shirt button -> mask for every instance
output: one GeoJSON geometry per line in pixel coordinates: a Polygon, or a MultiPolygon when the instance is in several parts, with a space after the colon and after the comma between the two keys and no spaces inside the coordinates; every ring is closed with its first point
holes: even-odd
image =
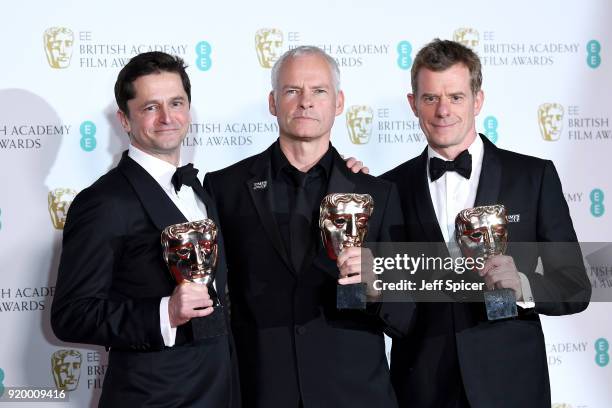
{"type": "Polygon", "coordinates": [[[296,328],[295,330],[297,335],[302,335],[306,333],[306,328],[302,326],[296,326],[296,328]]]}

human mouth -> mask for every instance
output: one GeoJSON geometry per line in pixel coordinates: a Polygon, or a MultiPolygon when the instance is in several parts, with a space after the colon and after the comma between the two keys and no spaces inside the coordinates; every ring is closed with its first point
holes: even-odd
{"type": "Polygon", "coordinates": [[[293,119],[297,119],[314,120],[318,120],[316,117],[305,114],[307,112],[299,112],[301,113],[297,113],[292,116],[293,119]]]}
{"type": "Polygon", "coordinates": [[[156,130],[156,133],[172,133],[177,132],[181,129],[160,129],[156,130]]]}

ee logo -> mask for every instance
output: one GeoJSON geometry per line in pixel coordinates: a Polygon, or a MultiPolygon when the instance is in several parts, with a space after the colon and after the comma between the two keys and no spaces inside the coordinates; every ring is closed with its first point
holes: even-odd
{"type": "Polygon", "coordinates": [[[206,41],[200,41],[196,46],[196,56],[197,54],[196,65],[200,71],[206,71],[210,70],[212,63],[210,56],[211,52],[211,45],[206,41]]]}
{"type": "Polygon", "coordinates": [[[80,145],[83,151],[88,152],[93,151],[96,147],[97,142],[95,136],[96,132],[96,128],[95,124],[91,121],[84,121],[80,126],[80,135],[81,133],[80,145]]]}
{"type": "Polygon", "coordinates": [[[605,208],[603,203],[604,199],[604,192],[600,189],[596,188],[591,191],[590,195],[591,205],[590,209],[591,213],[594,217],[600,217],[605,213],[605,208]]]}
{"type": "Polygon", "coordinates": [[[587,43],[586,47],[587,53],[587,65],[594,69],[598,67],[601,63],[601,57],[600,55],[601,47],[600,43],[596,40],[592,40],[587,43]]]}
{"type": "Polygon", "coordinates": [[[397,46],[397,50],[398,54],[397,63],[400,69],[407,70],[412,66],[412,60],[411,56],[412,48],[411,44],[407,41],[400,41],[397,46]]]}
{"type": "Polygon", "coordinates": [[[596,364],[601,367],[605,367],[609,362],[609,356],[608,352],[609,348],[609,342],[604,338],[600,338],[595,341],[595,349],[596,353],[595,360],[596,364]]]}
{"type": "Polygon", "coordinates": [[[497,129],[498,127],[498,122],[495,116],[489,116],[484,119],[484,124],[485,134],[490,141],[495,144],[497,143],[498,137],[497,129]]]}
{"type": "Polygon", "coordinates": [[[4,386],[3,382],[4,378],[4,372],[0,367],[0,396],[1,398],[4,392],[4,386]]]}

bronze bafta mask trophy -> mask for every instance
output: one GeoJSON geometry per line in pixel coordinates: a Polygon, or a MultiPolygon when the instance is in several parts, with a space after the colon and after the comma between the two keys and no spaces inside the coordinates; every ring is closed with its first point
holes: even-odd
{"type": "MultiPolygon", "coordinates": [[[[455,238],[464,256],[472,258],[482,257],[486,260],[491,256],[505,253],[507,247],[508,237],[506,208],[502,205],[492,205],[465,209],[458,213],[455,222],[456,226],[455,238]]],[[[497,320],[517,316],[517,308],[514,290],[505,288],[485,291],[484,296],[488,320],[497,320]]]]}
{"type": "Polygon", "coordinates": [[[217,240],[217,228],[214,222],[208,218],[203,220],[171,225],[162,230],[161,239],[164,260],[178,285],[186,281],[206,285],[213,304],[214,312],[208,316],[191,319],[193,334],[195,339],[214,337],[227,333],[223,309],[213,286],[218,253],[217,240]]]}
{"type": "MultiPolygon", "coordinates": [[[[319,225],[323,242],[329,258],[335,261],[342,249],[350,247],[362,247],[368,228],[368,221],[373,211],[374,204],[371,196],[367,194],[339,193],[326,195],[322,201],[320,208],[319,225]]],[[[366,303],[366,284],[361,282],[356,284],[342,285],[337,286],[337,309],[365,309],[366,303]]]]}

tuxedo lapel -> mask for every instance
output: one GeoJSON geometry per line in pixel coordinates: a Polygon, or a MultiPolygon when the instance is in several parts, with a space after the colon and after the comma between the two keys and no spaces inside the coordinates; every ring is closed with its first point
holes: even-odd
{"type": "Polygon", "coordinates": [[[428,160],[427,147],[419,158],[417,165],[416,174],[417,180],[413,185],[415,190],[412,195],[413,205],[416,210],[417,217],[425,234],[425,241],[430,242],[444,242],[444,238],[437,219],[429,190],[427,168],[428,160]]]}
{"type": "Polygon", "coordinates": [[[496,146],[485,137],[481,135],[479,136],[483,139],[484,149],[483,159],[481,172],[478,184],[477,192],[474,206],[479,206],[499,204],[499,196],[501,185],[502,167],[498,155],[496,146]]]}
{"type": "Polygon", "coordinates": [[[333,164],[331,170],[330,178],[328,183],[327,194],[336,193],[352,193],[355,189],[355,183],[350,180],[350,170],[346,166],[344,161],[334,147],[329,147],[332,149],[333,159],[333,164]]]}
{"type": "Polygon", "coordinates": [[[258,157],[251,168],[251,173],[252,177],[246,181],[246,187],[251,197],[263,227],[273,246],[284,262],[291,271],[295,271],[289,259],[287,252],[283,243],[277,223],[272,210],[273,194],[272,190],[273,186],[271,171],[271,154],[274,144],[258,157]]]}
{"type": "Polygon", "coordinates": [[[187,222],[187,220],[161,187],[150,174],[128,156],[126,151],[117,167],[127,179],[132,186],[135,192],[153,223],[160,231],[170,225],[174,224],[187,222]]]}
{"type": "MultiPolygon", "coordinates": [[[[355,183],[350,179],[351,173],[346,164],[335,148],[331,147],[333,156],[333,162],[332,166],[326,194],[339,193],[353,193],[355,190],[355,183]]],[[[325,249],[322,243],[322,237],[318,233],[313,243],[315,250],[310,252],[311,255],[306,258],[301,270],[307,270],[309,266],[313,264],[320,269],[332,273],[336,273],[336,263],[329,258],[325,249]]]]}

